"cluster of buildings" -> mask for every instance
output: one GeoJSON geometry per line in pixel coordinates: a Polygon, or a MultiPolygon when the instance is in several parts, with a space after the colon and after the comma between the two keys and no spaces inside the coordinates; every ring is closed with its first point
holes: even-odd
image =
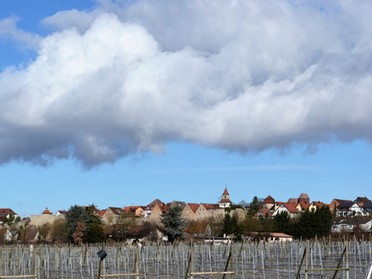
{"type": "Polygon", "coordinates": [[[356,200],[348,200],[334,199],[328,204],[324,203],[320,201],[311,201],[307,193],[303,193],[297,198],[291,198],[286,202],[275,201],[275,199],[269,195],[262,202],[262,206],[257,212],[255,216],[258,217],[267,217],[271,218],[283,212],[287,212],[290,217],[294,218],[307,210],[311,211],[315,211],[320,208],[324,206],[329,207],[332,213],[337,217],[372,216],[372,201],[366,197],[357,197],[356,200]]]}
{"type": "MultiPolygon", "coordinates": [[[[139,223],[146,221],[156,224],[161,223],[161,215],[171,207],[177,205],[182,209],[182,217],[187,220],[198,221],[212,218],[215,220],[222,220],[227,209],[234,214],[241,220],[245,218],[248,207],[241,206],[237,205],[232,202],[227,188],[225,187],[219,202],[215,204],[205,203],[188,203],[181,201],[174,201],[169,203],[165,203],[157,199],[147,205],[143,206],[110,207],[102,210],[97,209],[97,214],[102,220],[105,225],[113,225],[117,224],[124,218],[131,218],[135,220],[139,223]]],[[[311,201],[309,197],[306,193],[302,193],[298,198],[290,198],[287,202],[277,201],[270,195],[258,202],[259,206],[257,212],[253,215],[257,218],[273,218],[277,215],[286,211],[291,218],[295,218],[307,210],[314,211],[324,206],[329,207],[331,211],[340,221],[333,226],[333,232],[339,232],[344,230],[351,231],[354,229],[355,225],[351,225],[345,222],[343,217],[354,217],[356,216],[367,217],[367,224],[362,224],[366,231],[370,231],[372,226],[372,201],[366,197],[358,197],[354,200],[348,200],[334,199],[328,204],[318,201],[311,201]]],[[[66,211],[60,210],[53,214],[47,207],[41,214],[35,215],[25,218],[32,227],[39,227],[45,224],[52,224],[56,221],[65,218],[66,211]]],[[[9,208],[0,208],[0,225],[9,223],[10,219],[14,221],[20,219],[16,212],[9,208]]],[[[11,234],[9,231],[5,234],[10,238],[11,234]]],[[[5,226],[3,225],[0,230],[4,230],[5,226]]]]}
{"type": "Polygon", "coordinates": [[[291,198],[286,202],[275,201],[270,195],[263,200],[259,210],[256,212],[255,217],[260,218],[273,218],[277,215],[286,212],[291,218],[295,218],[307,210],[311,211],[315,211],[323,206],[327,206],[335,217],[335,221],[332,227],[332,233],[353,232],[357,229],[366,232],[372,232],[372,201],[366,197],[358,197],[354,200],[350,200],[334,199],[328,204],[318,201],[310,201],[309,197],[306,193],[302,193],[298,198],[291,198]],[[353,217],[359,217],[357,218],[351,218],[353,217]]]}
{"type": "MultiPolygon", "coordinates": [[[[178,205],[182,210],[182,217],[187,220],[194,220],[196,221],[211,218],[218,220],[223,218],[225,213],[225,209],[229,208],[233,206],[228,190],[225,188],[220,199],[219,203],[214,204],[208,203],[189,203],[181,201],[173,201],[169,203],[165,203],[158,199],[156,199],[149,204],[148,205],[140,206],[113,207],[109,207],[106,209],[96,211],[101,218],[104,224],[109,225],[113,225],[118,223],[124,218],[133,218],[139,221],[148,221],[155,224],[160,224],[161,220],[161,215],[165,212],[167,212],[170,207],[178,205]]],[[[30,224],[34,226],[39,226],[48,223],[52,223],[56,220],[63,218],[67,211],[60,210],[54,216],[47,208],[39,215],[30,215],[30,224]]],[[[234,213],[244,219],[245,214],[245,208],[239,207],[234,209],[234,213]]]]}

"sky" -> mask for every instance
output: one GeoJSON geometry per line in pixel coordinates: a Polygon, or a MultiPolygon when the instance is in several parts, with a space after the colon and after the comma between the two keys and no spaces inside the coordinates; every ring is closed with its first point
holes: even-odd
{"type": "Polygon", "coordinates": [[[255,0],[195,0],[183,1],[161,0],[34,0],[1,0],[0,8],[0,208],[10,207],[21,216],[39,214],[47,207],[53,212],[67,210],[70,206],[93,204],[102,209],[110,206],[145,205],[158,198],[165,202],[174,201],[217,203],[226,186],[233,202],[251,201],[254,196],[264,198],[269,195],[280,202],[307,192],[311,200],[329,202],[334,198],[354,200],[358,196],[372,197],[372,124],[372,3],[368,1],[343,0],[339,1],[255,0]]]}

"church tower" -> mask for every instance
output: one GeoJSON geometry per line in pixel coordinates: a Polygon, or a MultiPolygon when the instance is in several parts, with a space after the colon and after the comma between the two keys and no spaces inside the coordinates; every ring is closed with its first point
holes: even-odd
{"type": "Polygon", "coordinates": [[[229,196],[229,193],[226,187],[225,188],[220,201],[219,202],[219,207],[222,208],[230,208],[232,203],[229,196]]]}

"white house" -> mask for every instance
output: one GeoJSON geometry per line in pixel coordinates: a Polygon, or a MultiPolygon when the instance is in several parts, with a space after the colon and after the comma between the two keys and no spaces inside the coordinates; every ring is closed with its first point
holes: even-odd
{"type": "Polygon", "coordinates": [[[357,216],[364,216],[369,214],[367,213],[365,213],[363,207],[362,207],[356,203],[354,203],[349,209],[350,215],[357,216]]]}
{"type": "Polygon", "coordinates": [[[274,217],[277,215],[282,213],[283,212],[287,212],[288,216],[289,214],[290,218],[292,218],[296,217],[298,215],[298,211],[295,203],[280,203],[282,204],[278,205],[272,215],[274,217]]]}

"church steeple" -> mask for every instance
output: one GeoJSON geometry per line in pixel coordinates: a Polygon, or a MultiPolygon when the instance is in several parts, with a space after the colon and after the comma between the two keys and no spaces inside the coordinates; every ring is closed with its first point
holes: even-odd
{"type": "Polygon", "coordinates": [[[47,206],[46,209],[41,213],[43,214],[52,215],[52,213],[48,208],[47,206]]]}
{"type": "Polygon", "coordinates": [[[219,207],[222,208],[230,208],[230,207],[232,203],[229,196],[230,196],[226,186],[225,187],[225,188],[220,201],[219,202],[219,207]]]}

